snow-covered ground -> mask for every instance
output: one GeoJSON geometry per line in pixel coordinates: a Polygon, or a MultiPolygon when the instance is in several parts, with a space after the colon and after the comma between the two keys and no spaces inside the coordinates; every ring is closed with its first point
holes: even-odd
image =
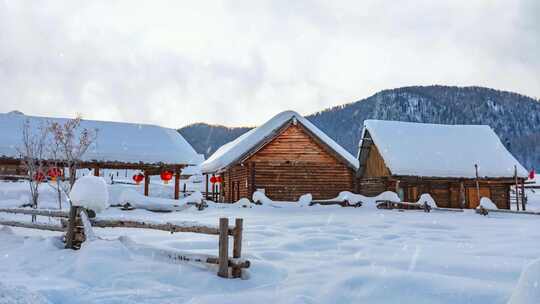
{"type": "MultiPolygon", "coordinates": [[[[357,208],[342,208],[337,206],[284,208],[277,206],[255,206],[243,208],[238,205],[212,204],[202,212],[193,208],[173,213],[154,213],[144,210],[123,211],[111,207],[98,217],[149,219],[156,221],[194,221],[216,226],[219,217],[244,217],[244,257],[253,262],[244,280],[228,280],[217,277],[214,269],[170,262],[132,249],[120,235],[138,243],[168,249],[198,253],[217,254],[217,237],[184,233],[170,234],[165,232],[134,229],[94,229],[100,240],[85,243],[80,251],[65,250],[59,238],[61,234],[20,228],[0,228],[0,303],[12,303],[20,297],[19,303],[168,303],[313,303],[507,303],[515,289],[522,294],[536,296],[534,281],[516,288],[524,267],[540,256],[540,217],[531,215],[495,214],[480,216],[469,210],[463,213],[379,210],[370,205],[357,208]]],[[[538,267],[530,267],[525,278],[538,278],[538,267]]],[[[527,298],[514,296],[511,303],[527,298]]],[[[0,190],[0,201],[7,192],[0,190]]],[[[540,203],[530,200],[531,205],[540,203]]]]}

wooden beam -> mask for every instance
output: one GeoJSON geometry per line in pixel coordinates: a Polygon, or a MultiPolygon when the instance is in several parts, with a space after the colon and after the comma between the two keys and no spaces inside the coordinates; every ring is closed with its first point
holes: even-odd
{"type": "Polygon", "coordinates": [[[221,277],[228,278],[228,272],[229,274],[228,265],[228,232],[227,234],[228,228],[228,218],[220,218],[219,223],[219,250],[218,254],[219,266],[218,274],[217,275],[221,277]]]}
{"type": "Polygon", "coordinates": [[[98,176],[96,177],[100,176],[100,169],[99,165],[96,165],[94,168],[94,176],[98,176]]]}
{"type": "Polygon", "coordinates": [[[148,196],[149,194],[149,190],[150,176],[147,171],[144,171],[145,178],[144,181],[144,196],[148,196]]]}
{"type": "MultiPolygon", "coordinates": [[[[125,220],[109,220],[91,219],[92,227],[109,228],[137,228],[158,230],[170,232],[172,233],[177,232],[186,232],[203,234],[214,235],[219,235],[221,231],[220,230],[221,228],[206,226],[194,223],[193,225],[177,225],[170,223],[154,223],[141,221],[125,220]]],[[[232,235],[234,229],[231,229],[227,226],[224,231],[228,235],[232,235]]]]}
{"type": "Polygon", "coordinates": [[[209,188],[209,178],[208,174],[205,174],[205,197],[207,201],[209,197],[208,198],[209,188]]]}
{"type": "MultiPolygon", "coordinates": [[[[241,259],[242,241],[243,223],[243,219],[239,218],[238,217],[235,221],[235,226],[233,234],[233,258],[236,259],[241,259]]],[[[232,277],[235,278],[240,278],[241,276],[241,268],[237,267],[233,267],[232,270],[232,277]]]]}
{"type": "Polygon", "coordinates": [[[178,200],[179,199],[180,185],[180,171],[176,171],[175,173],[174,182],[174,199],[178,200]]]}

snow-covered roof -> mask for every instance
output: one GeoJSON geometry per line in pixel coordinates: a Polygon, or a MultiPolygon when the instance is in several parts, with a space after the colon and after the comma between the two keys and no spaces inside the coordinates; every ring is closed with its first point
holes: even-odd
{"type": "MultiPolygon", "coordinates": [[[[197,153],[193,148],[176,130],[147,124],[140,124],[86,120],[82,120],[80,129],[97,130],[97,140],[88,150],[83,157],[83,161],[94,161],[155,164],[159,163],[170,164],[199,164],[204,160],[203,156],[197,153]]],[[[17,148],[22,146],[22,133],[24,122],[28,120],[32,129],[36,130],[42,126],[46,127],[49,122],[65,123],[68,119],[62,118],[55,118],[28,116],[14,112],[0,115],[0,157],[18,158],[17,148]]]]}
{"type": "Polygon", "coordinates": [[[376,120],[365,120],[360,145],[361,147],[367,129],[392,175],[435,177],[454,177],[475,178],[475,164],[478,164],[479,177],[514,177],[514,165],[520,178],[528,175],[527,171],[513,156],[505,147],[492,129],[486,125],[448,125],[376,120]]]}
{"type": "Polygon", "coordinates": [[[236,161],[257,146],[291,120],[295,119],[317,137],[320,141],[324,143],[347,162],[354,169],[358,169],[358,160],[323,132],[301,115],[293,111],[286,111],[276,115],[264,124],[245,133],[236,139],[222,146],[205,161],[201,166],[203,173],[215,172],[227,167],[236,161]]]}

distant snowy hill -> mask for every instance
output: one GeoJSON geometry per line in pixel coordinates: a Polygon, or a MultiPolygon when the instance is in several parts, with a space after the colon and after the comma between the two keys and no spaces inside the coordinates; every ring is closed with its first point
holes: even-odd
{"type": "MultiPolygon", "coordinates": [[[[479,87],[419,86],[415,86],[382,91],[368,98],[348,104],[327,109],[306,117],[314,124],[356,156],[362,126],[365,119],[378,119],[447,124],[486,124],[491,126],[509,149],[526,168],[540,168],[540,101],[515,93],[479,87]]],[[[198,152],[209,156],[220,146],[249,130],[251,128],[231,128],[201,124],[195,124],[180,128],[180,132],[198,152]]]]}

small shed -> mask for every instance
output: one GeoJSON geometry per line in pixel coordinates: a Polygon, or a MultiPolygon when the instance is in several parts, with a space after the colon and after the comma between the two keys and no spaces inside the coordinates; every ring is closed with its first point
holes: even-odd
{"type": "Polygon", "coordinates": [[[297,201],[302,194],[311,193],[314,199],[329,199],[337,196],[341,190],[354,190],[355,174],[358,167],[357,159],[301,115],[292,111],[286,111],[277,115],[259,127],[251,130],[220,148],[201,165],[201,169],[207,180],[209,175],[219,176],[221,183],[216,200],[224,202],[234,202],[244,197],[251,198],[254,191],[259,190],[263,191],[270,199],[282,201],[297,201]]]}
{"type": "MultiPolygon", "coordinates": [[[[94,174],[99,175],[100,169],[132,169],[144,171],[145,177],[145,194],[148,195],[148,187],[150,176],[158,174],[167,169],[175,174],[175,185],[177,185],[181,170],[188,165],[199,165],[204,160],[203,156],[197,153],[193,148],[176,130],[148,124],[143,124],[86,120],[81,120],[80,129],[94,130],[97,134],[97,139],[83,156],[80,168],[94,169],[94,174]]],[[[47,127],[49,123],[54,122],[63,124],[69,119],[59,118],[28,116],[18,112],[0,114],[0,167],[0,173],[7,174],[20,172],[21,162],[17,147],[21,147],[23,127],[27,120],[31,128],[35,131],[42,127],[47,127]]],[[[175,187],[175,197],[178,198],[178,189],[175,187]]]]}
{"type": "Polygon", "coordinates": [[[434,198],[439,207],[462,208],[476,208],[481,197],[489,197],[500,209],[510,209],[512,199],[518,202],[523,200],[522,186],[528,172],[505,147],[492,129],[486,125],[447,125],[375,120],[365,120],[359,147],[359,169],[357,173],[357,192],[366,195],[373,196],[388,190],[397,192],[403,201],[416,202],[422,193],[428,193],[434,198]]]}

